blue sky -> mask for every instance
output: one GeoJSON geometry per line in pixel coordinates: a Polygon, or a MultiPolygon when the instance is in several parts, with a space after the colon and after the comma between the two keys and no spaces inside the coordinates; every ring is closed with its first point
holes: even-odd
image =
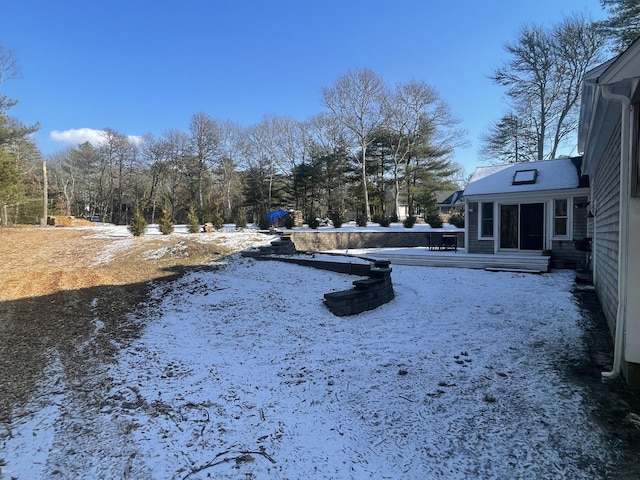
{"type": "Polygon", "coordinates": [[[192,115],[200,111],[220,120],[233,120],[245,126],[257,123],[267,114],[286,115],[303,121],[323,110],[320,91],[352,68],[369,67],[391,85],[415,79],[434,85],[468,133],[469,147],[458,151],[455,158],[470,174],[481,162],[478,157],[479,135],[506,110],[502,90],[486,78],[506,58],[503,45],[513,40],[522,26],[530,22],[553,24],[572,12],[586,13],[596,19],[604,17],[599,0],[459,0],[455,3],[424,0],[324,0],[320,1],[290,0],[191,0],[173,1],[112,0],[108,2],[31,0],[0,0],[0,44],[13,50],[21,66],[21,78],[3,83],[0,92],[21,102],[9,112],[27,124],[42,123],[35,139],[44,154],[54,153],[84,140],[71,130],[111,128],[128,135],[159,134],[174,127],[186,131],[192,115]]]}

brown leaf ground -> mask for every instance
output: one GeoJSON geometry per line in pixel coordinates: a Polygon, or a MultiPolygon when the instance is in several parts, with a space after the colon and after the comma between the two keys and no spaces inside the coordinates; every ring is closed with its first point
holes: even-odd
{"type": "Polygon", "coordinates": [[[146,299],[151,281],[168,279],[189,268],[197,268],[229,252],[214,243],[199,243],[196,239],[149,236],[113,239],[94,236],[95,228],[78,229],[47,227],[0,228],[0,422],[10,421],[14,407],[25,404],[53,352],[60,357],[67,376],[82,385],[84,376],[90,375],[89,363],[97,358],[107,363],[115,349],[113,341],[125,342],[136,334],[135,322],[130,321],[135,306],[146,299]],[[188,255],[168,255],[152,259],[144,253],[172,245],[179,244],[179,252],[188,251],[188,255]],[[118,241],[118,252],[108,261],[104,260],[104,252],[118,241]],[[96,318],[102,323],[97,328],[96,318]]]}

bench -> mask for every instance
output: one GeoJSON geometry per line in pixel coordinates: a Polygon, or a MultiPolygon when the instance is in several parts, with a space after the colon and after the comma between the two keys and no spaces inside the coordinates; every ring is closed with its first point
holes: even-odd
{"type": "Polygon", "coordinates": [[[457,234],[442,234],[439,239],[439,242],[434,240],[431,234],[426,234],[427,242],[427,249],[431,250],[435,250],[442,251],[452,250],[457,253],[457,234]]]}

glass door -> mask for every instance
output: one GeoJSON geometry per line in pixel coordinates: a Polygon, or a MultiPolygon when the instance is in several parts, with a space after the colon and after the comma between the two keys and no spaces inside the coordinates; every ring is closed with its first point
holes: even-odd
{"type": "Polygon", "coordinates": [[[519,225],[519,205],[500,205],[500,238],[499,249],[518,249],[519,243],[518,229],[519,225]]]}
{"type": "Polygon", "coordinates": [[[544,237],[544,203],[537,203],[535,204],[524,204],[520,205],[520,249],[525,250],[542,250],[544,237]]]}

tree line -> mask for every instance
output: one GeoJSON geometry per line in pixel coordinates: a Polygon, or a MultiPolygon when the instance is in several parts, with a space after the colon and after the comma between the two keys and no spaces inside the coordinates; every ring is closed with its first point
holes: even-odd
{"type": "Polygon", "coordinates": [[[201,223],[221,219],[239,224],[264,221],[267,211],[280,208],[300,210],[305,219],[354,212],[368,220],[398,216],[400,205],[408,205],[409,211],[416,214],[434,205],[434,190],[457,187],[459,168],[452,160],[454,150],[460,143],[461,133],[456,127],[458,122],[433,87],[422,81],[413,81],[390,88],[374,71],[362,68],[348,72],[322,91],[326,110],[303,122],[284,116],[266,116],[257,124],[245,128],[232,121],[220,121],[201,111],[191,117],[188,130],[168,129],[159,136],[148,134],[139,141],[111,128],[103,129],[101,141],[96,145],[87,142],[46,157],[49,176],[49,209],[54,214],[94,218],[117,224],[127,224],[136,208],[151,222],[157,222],[162,211],[169,211],[173,222],[184,222],[191,208],[195,208],[201,223]]]}
{"type": "MultiPolygon", "coordinates": [[[[48,211],[55,214],[91,217],[118,224],[126,223],[136,208],[152,223],[164,212],[175,222],[184,222],[189,212],[195,210],[200,222],[222,219],[238,223],[263,221],[267,211],[280,208],[300,210],[306,218],[355,212],[364,220],[398,217],[402,209],[412,216],[434,208],[434,191],[461,187],[461,169],[453,162],[455,150],[466,143],[458,121],[435,89],[424,81],[412,81],[391,86],[369,68],[351,70],[321,90],[323,111],[304,122],[285,116],[265,116],[259,123],[247,127],[200,112],[193,115],[187,131],[168,129],[160,135],[147,134],[139,141],[113,129],[104,128],[100,144],[83,143],[46,157],[50,174],[48,211]]],[[[597,24],[580,15],[569,16],[550,26],[528,25],[522,28],[516,39],[505,45],[507,60],[488,77],[506,90],[506,113],[488,127],[481,140],[480,158],[495,162],[522,162],[555,157],[562,146],[571,139],[577,125],[581,80],[586,71],[602,61],[606,45],[617,52],[627,47],[639,35],[640,8],[635,0],[600,0],[610,17],[597,24]]],[[[27,126],[7,114],[16,101],[0,95],[0,223],[33,223],[42,212],[42,158],[30,135],[39,125],[27,126]]],[[[17,77],[18,69],[14,53],[0,45],[0,83],[17,77]]]]}

